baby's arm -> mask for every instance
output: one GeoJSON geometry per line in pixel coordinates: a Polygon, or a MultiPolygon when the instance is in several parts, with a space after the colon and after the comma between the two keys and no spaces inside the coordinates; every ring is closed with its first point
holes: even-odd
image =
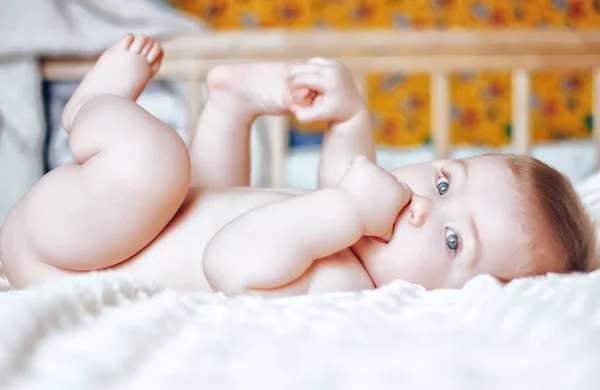
{"type": "Polygon", "coordinates": [[[213,290],[235,295],[256,292],[277,294],[281,289],[292,289],[299,294],[319,290],[320,286],[313,286],[308,279],[306,287],[293,285],[300,279],[315,261],[349,247],[365,235],[385,238],[389,236],[398,214],[410,198],[410,190],[381,168],[369,162],[364,157],[355,159],[337,188],[322,189],[306,195],[268,204],[249,211],[231,222],[215,235],[208,244],[203,259],[204,273],[213,290]],[[370,186],[363,185],[368,177],[370,186]]]}
{"type": "Polygon", "coordinates": [[[368,110],[347,69],[335,61],[319,58],[315,58],[306,63],[297,65],[290,71],[291,83],[292,88],[306,87],[316,92],[316,97],[309,107],[294,107],[292,110],[299,122],[329,121],[329,125],[324,137],[319,170],[319,188],[333,187],[337,185],[355,156],[364,155],[370,162],[375,163],[375,149],[368,110]]]}
{"type": "Polygon", "coordinates": [[[302,276],[315,260],[337,252],[355,243],[363,234],[363,224],[356,211],[348,192],[340,188],[331,188],[264,205],[244,214],[231,222],[213,237],[207,246],[203,259],[204,273],[212,289],[231,295],[247,294],[253,292],[272,292],[287,287],[305,293],[308,288],[300,286],[288,286],[302,276]]]}

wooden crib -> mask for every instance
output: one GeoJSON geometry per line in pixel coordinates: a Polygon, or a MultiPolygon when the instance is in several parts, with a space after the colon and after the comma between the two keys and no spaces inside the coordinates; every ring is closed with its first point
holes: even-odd
{"type": "MultiPolygon", "coordinates": [[[[363,79],[367,72],[417,72],[430,74],[432,139],[436,158],[446,158],[450,152],[449,133],[450,125],[449,74],[456,71],[473,70],[496,70],[512,72],[512,102],[513,152],[526,155],[530,149],[529,98],[530,85],[529,72],[538,69],[578,69],[585,68],[593,70],[593,90],[594,140],[597,157],[600,153],[600,96],[600,31],[478,31],[433,31],[429,32],[389,31],[360,31],[319,32],[261,31],[226,32],[179,36],[164,41],[165,59],[157,78],[186,80],[187,86],[187,108],[189,132],[192,138],[202,108],[201,87],[209,70],[218,64],[255,61],[305,59],[318,56],[332,58],[344,63],[352,72],[360,91],[364,92],[363,79]]],[[[283,168],[287,145],[288,117],[267,117],[270,158],[270,184],[276,187],[284,184],[283,168]]],[[[79,80],[92,65],[95,59],[43,59],[43,72],[45,79],[53,81],[79,80]]]]}

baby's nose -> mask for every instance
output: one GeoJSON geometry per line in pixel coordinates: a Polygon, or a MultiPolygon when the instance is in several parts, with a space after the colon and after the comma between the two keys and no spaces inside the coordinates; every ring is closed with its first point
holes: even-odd
{"type": "Polygon", "coordinates": [[[431,211],[432,207],[432,201],[429,199],[418,195],[413,193],[409,207],[410,217],[410,224],[415,227],[419,227],[423,225],[427,219],[431,211]]]}

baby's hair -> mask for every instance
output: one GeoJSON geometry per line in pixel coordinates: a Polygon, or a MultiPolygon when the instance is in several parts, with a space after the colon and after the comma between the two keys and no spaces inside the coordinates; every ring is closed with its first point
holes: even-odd
{"type": "Polygon", "coordinates": [[[596,239],[594,226],[587,213],[581,200],[569,179],[557,170],[538,160],[529,156],[511,155],[507,157],[507,164],[516,177],[520,191],[531,210],[529,217],[540,222],[535,224],[533,233],[536,237],[533,241],[533,263],[535,268],[541,267],[546,268],[545,272],[553,272],[562,273],[591,271],[594,267],[596,246],[596,239]]]}

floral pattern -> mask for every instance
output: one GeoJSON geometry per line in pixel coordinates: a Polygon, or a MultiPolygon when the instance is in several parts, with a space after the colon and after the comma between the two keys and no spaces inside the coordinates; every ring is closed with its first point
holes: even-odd
{"type": "MultiPolygon", "coordinates": [[[[480,29],[532,28],[539,29],[587,29],[600,27],[600,0],[268,0],[165,0],[175,7],[203,19],[216,29],[272,28],[305,29],[343,29],[394,28],[435,29],[469,28],[480,29]]],[[[497,147],[507,144],[511,138],[511,87],[510,74],[506,72],[454,73],[450,79],[451,95],[451,142],[455,145],[481,145],[497,147]]],[[[372,116],[377,144],[391,146],[410,146],[430,143],[430,121],[429,76],[419,74],[396,74],[373,74],[367,76],[367,100],[372,116]]],[[[531,127],[533,141],[540,142],[590,137],[592,125],[591,71],[542,71],[531,74],[531,127]]],[[[321,124],[299,127],[306,132],[322,129],[321,124]]]]}

